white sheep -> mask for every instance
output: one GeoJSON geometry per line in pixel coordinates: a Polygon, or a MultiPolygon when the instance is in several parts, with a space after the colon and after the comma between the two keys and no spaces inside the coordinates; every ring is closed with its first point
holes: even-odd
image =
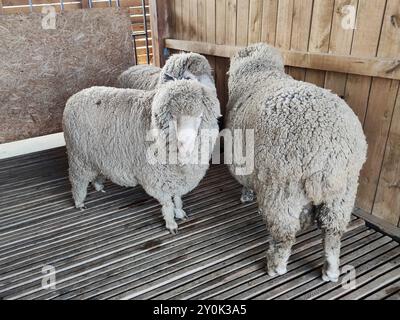
{"type": "MultiPolygon", "coordinates": [[[[178,229],[175,219],[185,219],[187,214],[183,211],[181,197],[195,188],[205,175],[209,165],[203,162],[196,163],[187,161],[199,144],[201,131],[210,130],[217,135],[211,137],[211,144],[215,143],[218,132],[219,103],[213,92],[196,81],[180,80],[165,83],[156,90],[150,91],[96,87],[84,90],[69,99],[64,113],[63,124],[69,159],[69,171],[73,197],[77,208],[85,208],[85,200],[89,183],[93,184],[97,190],[102,190],[102,183],[106,178],[121,186],[132,187],[140,184],[148,194],[157,199],[162,204],[162,212],[168,230],[172,233],[176,233],[178,229]],[[153,161],[157,156],[149,157],[149,150],[153,150],[156,144],[157,153],[167,143],[176,143],[179,155],[177,163],[165,163],[161,161],[153,161]],[[149,141],[156,134],[156,142],[149,141]]],[[[210,147],[209,158],[212,151],[210,147]]]]}
{"type": "Polygon", "coordinates": [[[232,165],[230,169],[237,179],[244,187],[243,200],[247,200],[253,189],[257,195],[259,207],[273,239],[267,254],[267,266],[270,276],[287,273],[287,264],[296,235],[302,229],[317,220],[324,233],[324,247],[326,260],[323,270],[323,280],[338,282],[341,237],[346,230],[350,220],[356,196],[360,171],[366,159],[367,145],[360,121],[347,104],[335,94],[311,84],[297,81],[285,74],[283,60],[278,50],[264,44],[257,44],[239,51],[231,61],[229,85],[229,98],[227,126],[231,129],[255,129],[255,171],[247,176],[235,175],[238,165],[232,165]]]}
{"type": "Polygon", "coordinates": [[[189,80],[196,80],[215,91],[215,84],[211,67],[207,59],[202,55],[195,53],[179,53],[171,56],[167,61],[165,65],[162,69],[151,65],[140,65],[134,66],[122,73],[118,80],[120,88],[127,88],[145,90],[153,90],[159,85],[160,85],[171,80],[180,80],[184,79],[189,80]]]}

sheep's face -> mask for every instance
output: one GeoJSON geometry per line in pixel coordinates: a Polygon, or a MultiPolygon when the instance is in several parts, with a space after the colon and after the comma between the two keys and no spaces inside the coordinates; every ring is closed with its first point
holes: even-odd
{"type": "Polygon", "coordinates": [[[199,134],[199,131],[202,120],[202,116],[195,116],[179,115],[174,117],[174,125],[175,133],[177,141],[178,155],[178,159],[179,163],[184,164],[188,163],[191,159],[195,149],[196,144],[196,140],[199,134]]]}
{"type": "Polygon", "coordinates": [[[199,149],[200,136],[207,130],[216,130],[218,127],[218,119],[220,116],[220,109],[219,102],[215,94],[197,81],[189,80],[179,80],[166,83],[160,87],[154,98],[152,108],[152,128],[162,130],[162,134],[175,138],[178,154],[178,160],[180,164],[185,164],[192,160],[192,154],[199,149]]]}

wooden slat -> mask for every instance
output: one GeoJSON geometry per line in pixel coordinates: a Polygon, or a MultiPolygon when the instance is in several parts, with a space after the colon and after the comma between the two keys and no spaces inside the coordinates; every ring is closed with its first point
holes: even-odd
{"type": "Polygon", "coordinates": [[[380,290],[371,295],[370,295],[364,300],[374,300],[374,301],[378,300],[382,300],[386,298],[388,298],[396,294],[398,294],[399,295],[398,298],[400,298],[400,284],[400,280],[399,280],[388,286],[382,290],[380,290]]]}
{"type": "MultiPolygon", "coordinates": [[[[329,50],[329,45],[331,30],[334,5],[334,0],[327,0],[325,1],[314,1],[312,22],[311,29],[309,45],[309,52],[314,53],[327,53],[329,50]]],[[[324,71],[311,70],[307,70],[305,80],[318,86],[324,87],[325,82],[325,78],[326,72],[324,71]]],[[[325,70],[322,67],[321,70],[325,70]]]]}
{"type": "MultiPolygon", "coordinates": [[[[289,49],[299,51],[307,51],[309,42],[310,35],[310,31],[312,15],[313,1],[311,0],[294,0],[293,15],[293,19],[292,30],[301,30],[301,32],[292,32],[291,45],[289,49]]],[[[306,70],[301,68],[289,67],[289,74],[294,78],[301,81],[305,81],[306,70]]]]}
{"type": "Polygon", "coordinates": [[[248,44],[249,26],[249,19],[250,1],[248,0],[237,0],[237,26],[235,27],[237,31],[236,38],[236,44],[241,46],[245,46],[248,44]]]}
{"type": "MultiPolygon", "coordinates": [[[[352,6],[356,10],[358,6],[358,0],[336,0],[333,12],[332,28],[329,45],[329,53],[334,54],[348,55],[351,53],[351,49],[354,33],[354,29],[345,29],[342,25],[344,16],[343,14],[345,6],[352,6]]],[[[337,94],[347,100],[345,94],[347,79],[347,74],[334,72],[327,72],[325,82],[325,88],[329,89],[337,94]]]]}
{"type": "Polygon", "coordinates": [[[276,34],[276,47],[284,49],[290,49],[291,35],[293,15],[293,0],[279,0],[278,11],[277,21],[276,34]]]}
{"type": "Polygon", "coordinates": [[[249,19],[249,26],[248,31],[249,29],[248,42],[250,44],[257,43],[261,41],[262,26],[263,2],[263,0],[250,0],[249,19]]]}
{"type": "Polygon", "coordinates": [[[278,16],[278,0],[267,0],[269,1],[264,1],[263,6],[263,13],[262,26],[261,41],[274,45],[276,40],[277,14],[278,16]]]}

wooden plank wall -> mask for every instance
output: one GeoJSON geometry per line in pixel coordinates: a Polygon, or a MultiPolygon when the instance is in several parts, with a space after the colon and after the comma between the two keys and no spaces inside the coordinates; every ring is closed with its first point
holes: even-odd
{"type": "MultiPolygon", "coordinates": [[[[143,14],[142,5],[142,0],[119,0],[120,7],[129,8],[130,15],[132,23],[132,33],[142,33],[144,30],[143,14]]],[[[31,8],[29,4],[29,0],[0,0],[0,14],[31,13],[31,8]]],[[[54,6],[57,12],[61,12],[61,0],[32,0],[32,12],[42,12],[43,6],[48,5],[54,6]]],[[[64,11],[68,11],[80,9],[85,9],[89,8],[89,0],[63,0],[64,11]]],[[[136,43],[138,54],[138,63],[143,64],[147,63],[145,40],[145,36],[136,36],[136,43]]],[[[117,0],[92,0],[92,8],[98,8],[117,7],[117,0]]],[[[150,25],[149,0],[145,0],[146,13],[149,32],[150,55],[152,56],[152,43],[150,25]]]]}
{"type": "MultiPolygon", "coordinates": [[[[365,58],[400,58],[400,0],[168,0],[172,9],[172,39],[200,41],[228,45],[245,45],[262,41],[284,49],[315,53],[337,54],[365,58]],[[352,6],[357,17],[355,29],[344,29],[341,24],[346,15],[345,6],[352,6]]],[[[332,90],[347,101],[362,121],[369,144],[368,162],[363,169],[358,199],[358,206],[370,213],[400,227],[400,106],[399,81],[333,72],[288,67],[287,71],[296,79],[307,81],[332,90]]],[[[228,59],[217,57],[209,57],[215,71],[218,92],[223,105],[227,102],[226,74],[229,64],[228,59]]]]}

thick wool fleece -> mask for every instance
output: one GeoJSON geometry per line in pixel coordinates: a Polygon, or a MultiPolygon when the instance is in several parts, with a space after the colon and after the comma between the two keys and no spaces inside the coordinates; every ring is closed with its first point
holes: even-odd
{"type": "MultiPolygon", "coordinates": [[[[264,44],[258,44],[242,50],[233,58],[230,69],[228,114],[227,125],[229,129],[255,129],[255,171],[249,176],[236,176],[237,180],[245,186],[244,196],[248,195],[250,189],[256,192],[260,209],[274,240],[268,253],[268,270],[271,275],[286,273],[286,266],[296,234],[303,227],[317,219],[325,234],[325,253],[327,261],[324,268],[324,279],[328,281],[337,281],[339,269],[340,238],[349,223],[357,192],[359,173],[366,159],[367,145],[360,121],[347,104],[336,95],[329,91],[308,83],[297,81],[284,73],[284,63],[278,50],[264,44]]],[[[230,168],[235,175],[236,165],[230,168]]]]}
{"type": "Polygon", "coordinates": [[[127,88],[145,90],[154,90],[157,86],[172,80],[195,79],[209,86],[215,86],[214,80],[212,73],[211,67],[207,59],[202,55],[194,53],[181,53],[173,55],[167,60],[166,64],[162,69],[149,65],[140,65],[132,67],[123,73],[119,78],[119,86],[122,88],[127,88]]]}
{"type": "Polygon", "coordinates": [[[83,208],[88,185],[91,181],[97,189],[102,190],[102,181],[106,178],[121,186],[132,187],[140,184],[148,194],[157,199],[162,204],[162,210],[168,229],[174,233],[178,230],[174,217],[185,218],[180,197],[192,191],[204,177],[209,165],[185,165],[158,163],[154,164],[148,161],[147,152],[154,142],[149,141],[149,131],[154,128],[160,131],[156,139],[163,143],[161,136],[168,135],[171,121],[174,117],[182,115],[195,116],[202,114],[200,129],[218,130],[219,102],[213,93],[195,81],[182,80],[167,83],[155,91],[141,91],[129,89],[120,89],[101,87],[95,87],[84,90],[69,99],[64,113],[63,124],[69,159],[71,184],[75,203],[78,208],[83,208]]]}

